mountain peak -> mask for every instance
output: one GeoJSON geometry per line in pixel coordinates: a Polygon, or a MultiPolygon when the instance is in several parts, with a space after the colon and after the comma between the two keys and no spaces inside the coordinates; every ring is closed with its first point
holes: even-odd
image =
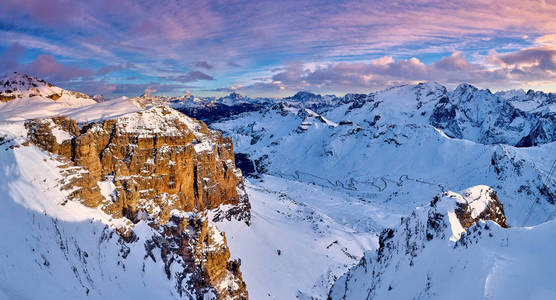
{"type": "Polygon", "coordinates": [[[22,91],[43,86],[52,86],[52,85],[41,79],[27,75],[24,73],[14,72],[4,76],[0,81],[0,93],[4,93],[12,91],[22,91]]]}
{"type": "Polygon", "coordinates": [[[59,87],[54,86],[42,79],[37,78],[24,73],[14,72],[3,77],[0,81],[0,102],[6,102],[17,99],[38,98],[48,99],[73,106],[78,105],[84,105],[96,103],[92,98],[87,95],[77,92],[65,90],[59,87]]]}
{"type": "Polygon", "coordinates": [[[467,91],[476,91],[480,90],[476,87],[468,83],[460,83],[456,88],[454,91],[454,92],[459,93],[463,93],[467,91]]]}
{"type": "Polygon", "coordinates": [[[285,98],[289,100],[294,100],[298,101],[303,102],[309,101],[315,99],[320,99],[323,97],[319,94],[315,94],[310,92],[304,91],[299,91],[293,96],[285,98]]]}
{"type": "Polygon", "coordinates": [[[237,98],[242,98],[243,96],[239,93],[235,91],[233,92],[231,92],[228,96],[228,97],[236,99],[237,98]]]}

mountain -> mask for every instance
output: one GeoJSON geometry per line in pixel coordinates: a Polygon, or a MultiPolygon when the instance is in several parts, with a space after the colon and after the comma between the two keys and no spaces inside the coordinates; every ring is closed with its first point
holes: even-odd
{"type": "Polygon", "coordinates": [[[337,96],[331,95],[327,95],[323,96],[318,94],[314,94],[309,92],[303,91],[299,91],[294,95],[290,97],[283,98],[282,101],[293,103],[300,106],[320,112],[334,105],[338,100],[337,96]]]}
{"type": "Polygon", "coordinates": [[[506,91],[497,92],[496,95],[509,101],[514,106],[524,111],[530,111],[545,107],[556,103],[556,94],[552,93],[545,93],[541,91],[537,91],[529,90],[526,92],[523,90],[512,90],[506,91]]]}
{"type": "MultiPolygon", "coordinates": [[[[250,224],[250,206],[241,171],[235,167],[232,141],[202,123],[165,106],[142,107],[131,100],[123,98],[81,107],[65,108],[66,115],[35,107],[38,111],[28,114],[42,116],[34,119],[3,121],[0,127],[0,166],[2,170],[1,233],[7,246],[0,249],[0,298],[15,299],[57,298],[90,299],[120,298],[125,299],[151,297],[169,299],[247,299],[248,295],[241,273],[239,260],[232,259],[225,236],[214,223],[226,220],[250,224]],[[40,282],[32,289],[27,288],[29,281],[40,282]]],[[[22,96],[20,100],[25,101],[37,96],[22,96]]]]}
{"type": "Polygon", "coordinates": [[[259,110],[273,101],[267,98],[254,98],[245,97],[236,92],[233,92],[226,96],[217,99],[209,98],[180,99],[171,99],[168,104],[171,107],[185,114],[204,121],[210,124],[212,122],[237,115],[247,112],[259,110]]]}
{"type": "Polygon", "coordinates": [[[24,96],[0,104],[0,190],[0,233],[8,247],[0,247],[0,299],[70,298],[245,299],[366,299],[487,298],[491,299],[554,298],[554,219],[556,215],[556,143],[553,138],[554,106],[552,93],[512,91],[493,93],[463,83],[452,91],[437,82],[393,87],[368,94],[346,94],[343,98],[305,93],[282,99],[254,99],[235,94],[225,97],[123,97],[93,104],[63,105],[49,98],[24,96]],[[29,281],[41,283],[28,290],[29,281]]]}
{"type": "Polygon", "coordinates": [[[532,227],[510,228],[506,225],[503,206],[493,189],[486,186],[476,186],[458,193],[446,192],[432,199],[429,205],[418,208],[405,218],[393,229],[386,229],[380,234],[379,249],[367,252],[360,262],[335,282],[329,294],[329,299],[482,299],[522,299],[532,297],[538,299],[553,299],[556,295],[552,255],[556,250],[556,243],[545,243],[546,235],[556,232],[555,221],[532,227]]]}
{"type": "Polygon", "coordinates": [[[549,98],[534,110],[521,110],[516,103],[530,102],[529,95],[525,95],[519,102],[515,97],[508,99],[498,97],[487,90],[480,90],[470,85],[462,84],[436,105],[431,120],[431,124],[438,128],[444,129],[445,133],[454,137],[467,139],[486,144],[507,144],[522,147],[534,146],[556,140],[555,130],[556,112],[556,108],[549,98]]]}
{"type": "Polygon", "coordinates": [[[97,103],[92,98],[84,94],[72,91],[65,90],[50,84],[41,79],[38,79],[25,74],[15,72],[5,76],[0,81],[0,102],[6,102],[14,100],[20,100],[28,98],[34,100],[43,100],[50,99],[50,100],[60,104],[64,104],[68,106],[85,105],[97,103]]]}
{"type": "MultiPolygon", "coordinates": [[[[276,104],[263,110],[242,115],[234,119],[213,123],[212,127],[223,131],[234,139],[237,152],[247,154],[258,172],[316,183],[373,198],[379,203],[386,202],[399,207],[399,212],[409,213],[413,207],[420,204],[413,195],[424,193],[430,197],[443,190],[459,190],[471,185],[484,184],[495,187],[507,202],[507,212],[515,224],[546,220],[555,204],[556,189],[547,177],[555,157],[553,153],[555,144],[549,141],[537,147],[513,147],[513,143],[521,139],[517,132],[527,134],[527,130],[505,131],[510,122],[497,122],[490,118],[501,118],[507,114],[477,104],[499,106],[498,99],[487,91],[461,87],[450,93],[441,85],[431,83],[412,86],[404,86],[377,92],[331,108],[321,115],[287,102],[276,104]],[[447,110],[448,105],[457,109],[455,114],[446,114],[443,120],[440,112],[447,110]],[[526,220],[531,209],[536,211],[536,221],[526,220]],[[451,137],[457,128],[463,138],[451,137]],[[480,132],[490,121],[491,131],[480,132]],[[493,112],[486,115],[485,110],[493,112]]],[[[533,124],[524,119],[523,128],[533,128],[533,124]]],[[[556,125],[550,118],[538,117],[548,124],[556,125]]]]}

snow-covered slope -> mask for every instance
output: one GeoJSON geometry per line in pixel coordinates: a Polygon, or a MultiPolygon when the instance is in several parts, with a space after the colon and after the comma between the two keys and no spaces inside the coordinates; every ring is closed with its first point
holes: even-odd
{"type": "MultiPolygon", "coordinates": [[[[61,163],[53,157],[33,146],[8,148],[15,145],[20,138],[10,141],[5,140],[0,147],[0,166],[2,179],[0,209],[0,232],[2,239],[0,250],[0,299],[138,299],[142,298],[175,299],[181,298],[176,289],[176,281],[168,279],[158,253],[149,254],[145,245],[149,240],[160,239],[160,234],[143,221],[133,224],[125,218],[114,218],[100,210],[86,207],[79,203],[64,200],[70,192],[62,189],[65,178],[60,174],[61,163]],[[116,231],[128,227],[134,227],[134,240],[126,241],[116,231]]],[[[11,125],[10,132],[26,131],[16,125],[11,125]]],[[[180,271],[179,264],[173,264],[172,273],[180,271]]],[[[221,234],[212,226],[215,236],[221,234]]]]}
{"type": "Polygon", "coordinates": [[[358,264],[336,281],[330,292],[329,299],[554,299],[556,295],[556,262],[554,258],[556,243],[545,240],[556,233],[556,221],[552,221],[532,227],[505,228],[503,209],[491,188],[484,186],[476,186],[459,193],[448,192],[436,198],[427,206],[418,208],[394,229],[386,229],[380,234],[379,249],[367,252],[358,264]]]}
{"type": "Polygon", "coordinates": [[[137,111],[142,109],[141,104],[134,100],[122,97],[100,103],[98,103],[88,96],[77,92],[69,91],[51,85],[43,80],[19,73],[14,73],[4,77],[0,82],[0,121],[21,121],[34,118],[42,118],[57,115],[67,115],[84,122],[109,117],[117,116],[128,112],[137,111]]]}
{"type": "Polygon", "coordinates": [[[14,72],[14,73],[7,75],[0,80],[0,101],[5,102],[24,99],[44,100],[48,99],[57,103],[68,106],[78,106],[96,103],[91,97],[81,93],[66,90],[52,85],[42,80],[25,74],[14,72]]]}

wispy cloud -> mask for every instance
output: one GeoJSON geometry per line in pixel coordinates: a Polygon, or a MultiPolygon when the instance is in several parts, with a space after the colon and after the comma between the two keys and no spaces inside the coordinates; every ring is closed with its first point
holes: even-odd
{"type": "Polygon", "coordinates": [[[198,91],[229,87],[241,82],[245,87],[264,84],[273,89],[292,85],[291,79],[298,76],[297,86],[335,86],[347,90],[350,86],[332,82],[335,76],[326,74],[333,71],[341,72],[341,82],[353,82],[355,88],[373,86],[369,82],[412,80],[416,78],[464,79],[481,74],[493,81],[505,79],[508,86],[519,86],[528,73],[534,73],[535,78],[546,81],[551,80],[551,48],[556,40],[556,4],[552,1],[518,0],[498,1],[468,0],[460,2],[420,0],[368,1],[296,0],[274,1],[233,1],[123,0],[117,1],[5,0],[0,2],[0,52],[17,43],[26,50],[25,62],[37,59],[38,55],[53,55],[57,62],[94,71],[92,76],[104,76],[115,82],[131,76],[163,83],[205,81],[198,91]],[[276,80],[270,76],[262,83],[247,76],[268,72],[276,68],[283,68],[290,73],[278,74],[276,80]],[[319,67],[310,71],[293,71],[292,62],[299,62],[305,68],[311,65],[319,67]],[[394,62],[378,67],[372,61],[390,56],[394,62]],[[524,60],[533,57],[538,60],[538,67],[527,69],[524,60]],[[459,77],[454,72],[458,65],[467,68],[459,77]],[[363,79],[356,76],[357,69],[366,72],[363,79]],[[132,73],[125,77],[115,76],[126,72],[132,73]],[[133,67],[125,64],[132,61],[133,67]]]}

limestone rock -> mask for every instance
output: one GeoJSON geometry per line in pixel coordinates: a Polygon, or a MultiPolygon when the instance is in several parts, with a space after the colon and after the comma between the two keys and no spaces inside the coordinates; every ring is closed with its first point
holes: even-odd
{"type": "Polygon", "coordinates": [[[104,210],[115,217],[124,216],[133,221],[138,221],[142,216],[155,219],[162,225],[168,221],[174,209],[184,211],[202,211],[208,209],[215,209],[224,204],[243,207],[232,211],[248,224],[250,218],[248,200],[244,190],[242,173],[235,167],[232,141],[218,132],[209,130],[204,123],[189,118],[170,108],[159,106],[144,111],[128,114],[121,117],[83,125],[79,128],[77,122],[66,117],[27,121],[28,138],[34,144],[45,150],[58,155],[78,166],[84,167],[88,172],[72,184],[81,188],[72,194],[72,198],[79,200],[89,206],[94,207],[101,205],[104,210]],[[102,181],[110,181],[116,186],[114,195],[107,199],[101,195],[96,183],[102,181]]]}

